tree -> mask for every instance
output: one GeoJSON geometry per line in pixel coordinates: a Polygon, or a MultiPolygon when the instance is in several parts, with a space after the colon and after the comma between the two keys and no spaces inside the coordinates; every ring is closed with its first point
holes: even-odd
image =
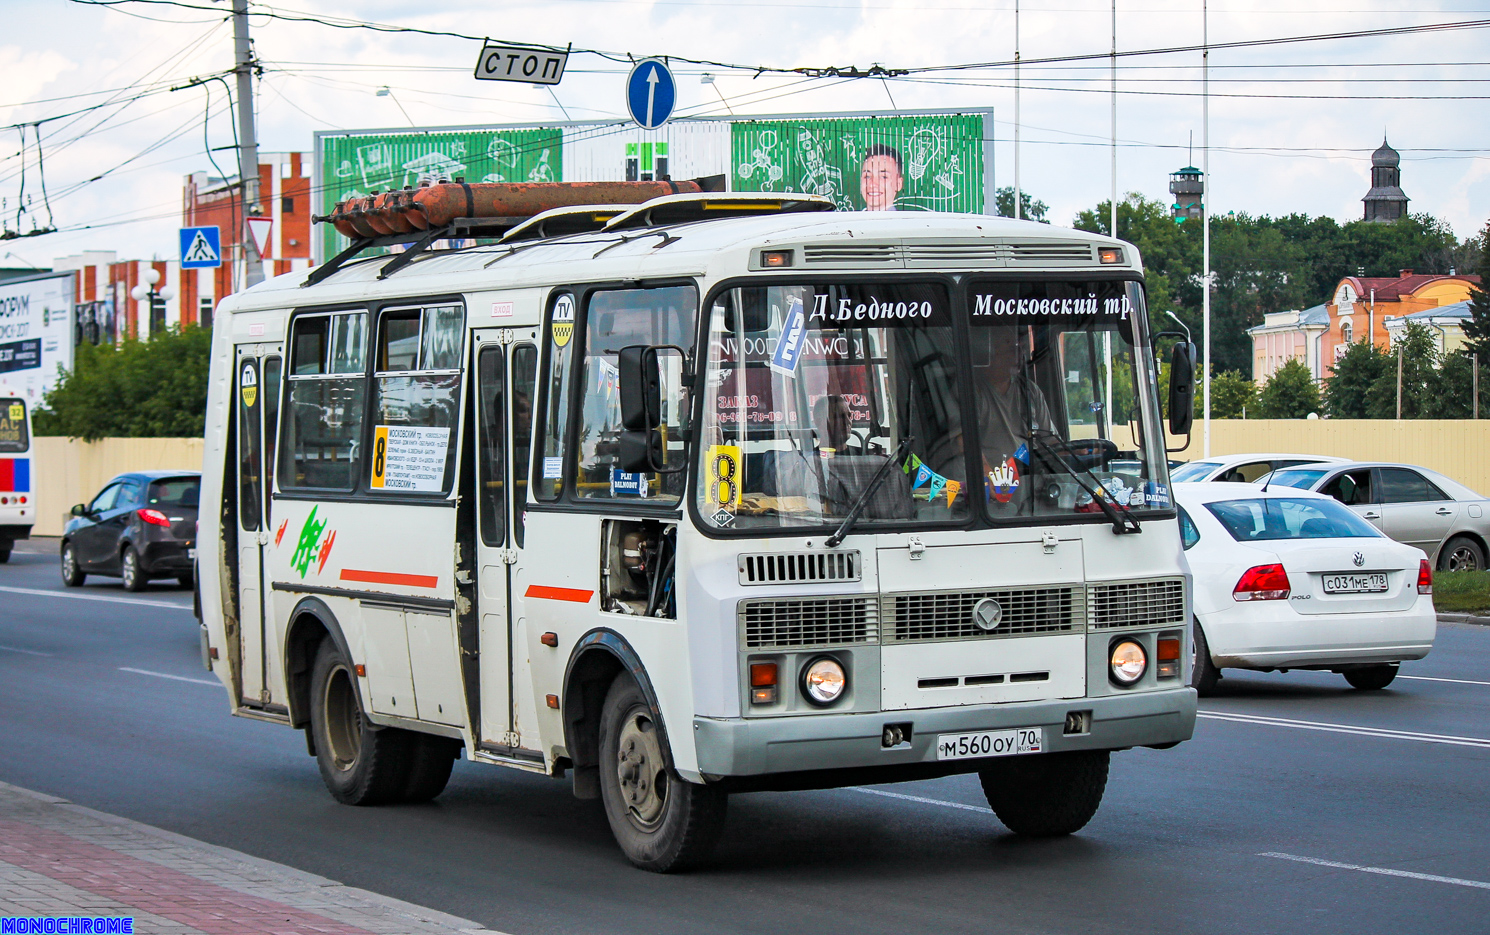
{"type": "Polygon", "coordinates": [[[1260,418],[1283,419],[1299,419],[1320,411],[1321,404],[1319,389],[1308,369],[1303,362],[1295,358],[1288,361],[1278,368],[1258,393],[1256,416],[1260,418]]]}
{"type": "MultiPolygon", "coordinates": [[[[1462,348],[1444,356],[1440,367],[1434,376],[1423,414],[1425,418],[1446,419],[1468,419],[1474,415],[1473,400],[1473,365],[1468,348],[1462,348]]],[[[1485,358],[1481,357],[1480,401],[1479,410],[1482,417],[1490,416],[1490,372],[1485,371],[1485,358]]]]}
{"type": "Polygon", "coordinates": [[[1324,397],[1326,411],[1331,418],[1348,419],[1363,419],[1369,417],[1367,399],[1370,389],[1389,368],[1395,366],[1394,359],[1372,343],[1363,339],[1350,345],[1342,356],[1336,360],[1325,388],[1324,397]]]}
{"type": "Polygon", "coordinates": [[[1401,417],[1411,419],[1427,417],[1438,376],[1439,356],[1433,333],[1425,326],[1409,321],[1388,356],[1386,368],[1373,384],[1367,394],[1367,413],[1369,418],[1392,419],[1397,415],[1399,364],[1401,377],[1401,417]]]}
{"type": "Polygon", "coordinates": [[[34,416],[34,428],[37,435],[64,435],[90,441],[105,437],[199,437],[203,434],[211,342],[211,331],[190,325],[184,329],[173,328],[147,341],[127,339],[117,345],[78,345],[72,370],[64,373],[34,416]]]}
{"type": "Polygon", "coordinates": [[[1471,290],[1471,317],[1464,325],[1466,343],[1472,353],[1478,353],[1481,363],[1490,362],[1490,292],[1485,291],[1490,288],[1490,223],[1478,237],[1480,252],[1477,271],[1481,278],[1480,287],[1471,290]]]}
{"type": "MultiPolygon", "coordinates": [[[[1237,371],[1224,371],[1213,376],[1211,386],[1211,409],[1213,418],[1236,419],[1258,416],[1256,409],[1256,388],[1254,382],[1237,371]]],[[[1203,408],[1203,387],[1198,386],[1196,395],[1198,416],[1203,408]]]]}
{"type": "MultiPolygon", "coordinates": [[[[1049,223],[1047,218],[1048,206],[1042,201],[1033,199],[1027,191],[1020,191],[1021,218],[1042,223],[1049,223]]],[[[1014,188],[1010,186],[995,189],[995,215],[1005,217],[1014,217],[1014,188]]]]}

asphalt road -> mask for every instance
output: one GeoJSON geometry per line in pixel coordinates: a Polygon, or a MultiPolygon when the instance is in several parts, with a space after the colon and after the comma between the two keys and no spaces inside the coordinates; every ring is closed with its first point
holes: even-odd
{"type": "Polygon", "coordinates": [[[718,859],[707,870],[666,878],[631,869],[614,845],[597,804],[573,800],[566,783],[459,761],[449,789],[433,804],[362,809],[337,805],[325,791],[299,732],[229,716],[224,692],[201,667],[190,593],[160,584],[141,596],[125,594],[114,579],[95,579],[64,597],[51,542],[37,542],[0,568],[0,779],[471,919],[513,935],[556,933],[768,933],[785,932],[1318,933],[1490,932],[1490,627],[1441,624],[1435,651],[1382,693],[1356,693],[1331,674],[1227,675],[1221,696],[1204,701],[1196,739],[1170,751],[1135,750],[1114,755],[1106,801],[1094,821],[1078,836],[1052,841],[1017,840],[988,811],[974,776],[856,790],[735,795],[718,859]]]}

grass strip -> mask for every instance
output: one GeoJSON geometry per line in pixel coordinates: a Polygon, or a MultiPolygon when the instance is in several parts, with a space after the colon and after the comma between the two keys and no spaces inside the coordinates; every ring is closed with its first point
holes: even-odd
{"type": "Polygon", "coordinates": [[[1457,571],[1453,572],[1439,572],[1434,575],[1433,590],[1434,605],[1438,612],[1457,613],[1490,614],[1490,571],[1457,571]]]}

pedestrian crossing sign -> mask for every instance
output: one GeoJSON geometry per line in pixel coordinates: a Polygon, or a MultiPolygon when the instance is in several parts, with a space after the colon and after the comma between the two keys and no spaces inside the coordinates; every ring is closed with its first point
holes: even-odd
{"type": "Polygon", "coordinates": [[[211,268],[220,266],[222,262],[221,257],[220,232],[217,226],[181,228],[179,232],[179,237],[181,256],[181,265],[182,269],[211,268]]]}

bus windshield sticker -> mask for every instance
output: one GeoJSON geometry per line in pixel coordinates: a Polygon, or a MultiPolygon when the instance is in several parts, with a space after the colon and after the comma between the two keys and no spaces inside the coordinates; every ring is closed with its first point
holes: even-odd
{"type": "Polygon", "coordinates": [[[421,492],[440,492],[443,488],[450,431],[448,427],[392,426],[381,425],[375,428],[371,485],[375,489],[421,492]]]}
{"type": "Polygon", "coordinates": [[[244,407],[250,409],[254,407],[257,396],[257,384],[256,369],[253,363],[249,362],[243,366],[241,378],[241,393],[244,407]]]}
{"type": "Polygon", "coordinates": [[[806,332],[803,303],[800,297],[794,295],[791,299],[782,323],[781,330],[769,362],[770,369],[787,376],[795,376],[805,344],[806,332]]]}
{"type": "Polygon", "coordinates": [[[555,302],[552,315],[552,336],[555,346],[561,348],[567,346],[574,332],[575,308],[573,296],[566,293],[559,296],[555,302]]]}
{"type": "Polygon", "coordinates": [[[9,418],[12,421],[18,422],[24,418],[24,405],[20,402],[16,401],[11,403],[8,408],[9,418]]]}
{"type": "Polygon", "coordinates": [[[551,456],[543,458],[543,475],[544,479],[558,479],[562,477],[562,470],[563,460],[561,456],[551,456]]]}
{"type": "Polygon", "coordinates": [[[738,509],[741,501],[740,467],[741,447],[736,445],[711,445],[708,450],[706,463],[708,467],[707,503],[720,506],[722,512],[729,514],[738,509]]]}

